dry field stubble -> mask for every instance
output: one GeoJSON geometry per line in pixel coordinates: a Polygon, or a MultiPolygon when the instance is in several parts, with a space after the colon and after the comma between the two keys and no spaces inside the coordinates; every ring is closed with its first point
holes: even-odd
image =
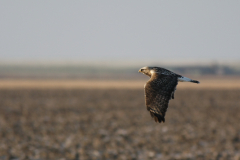
{"type": "MultiPolygon", "coordinates": [[[[29,80],[21,79],[23,80],[16,79],[18,80],[11,80],[5,79],[0,80],[0,89],[21,89],[25,88],[30,89],[32,88],[37,89],[60,89],[58,88],[65,89],[77,89],[75,88],[82,89],[116,89],[143,89],[143,86],[149,78],[145,77],[147,79],[143,80],[89,80],[69,80],[65,79],[57,80],[49,80],[45,79],[39,80],[37,79],[33,80],[29,80]]],[[[225,78],[220,77],[218,78],[202,78],[198,79],[201,83],[202,84],[198,85],[191,83],[182,83],[176,88],[180,89],[184,89],[188,88],[195,89],[210,89],[208,88],[215,89],[236,89],[236,88],[240,89],[240,78],[233,77],[225,78]]]]}
{"type": "Polygon", "coordinates": [[[161,124],[155,123],[145,108],[144,103],[143,89],[36,89],[23,89],[0,89],[0,159],[34,159],[42,160],[49,159],[64,159],[68,160],[89,159],[168,159],[236,159],[240,159],[240,89],[210,89],[206,90],[186,89],[180,89],[176,91],[175,100],[171,100],[166,116],[166,122],[161,124]]]}

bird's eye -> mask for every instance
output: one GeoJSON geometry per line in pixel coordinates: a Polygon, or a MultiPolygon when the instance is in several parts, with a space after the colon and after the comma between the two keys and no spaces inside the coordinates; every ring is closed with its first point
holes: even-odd
{"type": "Polygon", "coordinates": [[[141,69],[141,73],[143,70],[145,69],[141,69]]]}

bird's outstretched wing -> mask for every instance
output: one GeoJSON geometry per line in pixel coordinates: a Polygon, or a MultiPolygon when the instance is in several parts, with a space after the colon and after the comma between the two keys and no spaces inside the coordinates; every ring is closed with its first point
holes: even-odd
{"type": "Polygon", "coordinates": [[[155,77],[153,77],[146,83],[145,88],[145,100],[148,112],[149,111],[150,111],[150,115],[154,118],[155,121],[161,123],[162,121],[165,122],[165,114],[167,110],[168,106],[169,100],[174,97],[173,95],[175,90],[178,83],[177,77],[176,76],[162,75],[158,75],[155,77]]]}

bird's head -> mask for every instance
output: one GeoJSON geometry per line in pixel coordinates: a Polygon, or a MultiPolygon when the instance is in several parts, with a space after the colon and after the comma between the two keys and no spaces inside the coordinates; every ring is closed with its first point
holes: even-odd
{"type": "Polygon", "coordinates": [[[142,73],[150,77],[151,77],[152,74],[156,73],[161,74],[161,68],[159,67],[144,67],[140,69],[139,70],[138,72],[142,73]]]}

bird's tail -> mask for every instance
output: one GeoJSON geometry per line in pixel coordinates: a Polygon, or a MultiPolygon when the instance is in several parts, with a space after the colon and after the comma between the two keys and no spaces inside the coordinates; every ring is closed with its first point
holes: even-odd
{"type": "Polygon", "coordinates": [[[192,80],[192,79],[186,77],[180,76],[179,78],[178,76],[178,81],[183,82],[187,82],[200,83],[200,82],[196,80],[192,80]]]}
{"type": "Polygon", "coordinates": [[[200,82],[196,80],[191,80],[191,82],[196,83],[198,83],[199,85],[200,82]]]}

